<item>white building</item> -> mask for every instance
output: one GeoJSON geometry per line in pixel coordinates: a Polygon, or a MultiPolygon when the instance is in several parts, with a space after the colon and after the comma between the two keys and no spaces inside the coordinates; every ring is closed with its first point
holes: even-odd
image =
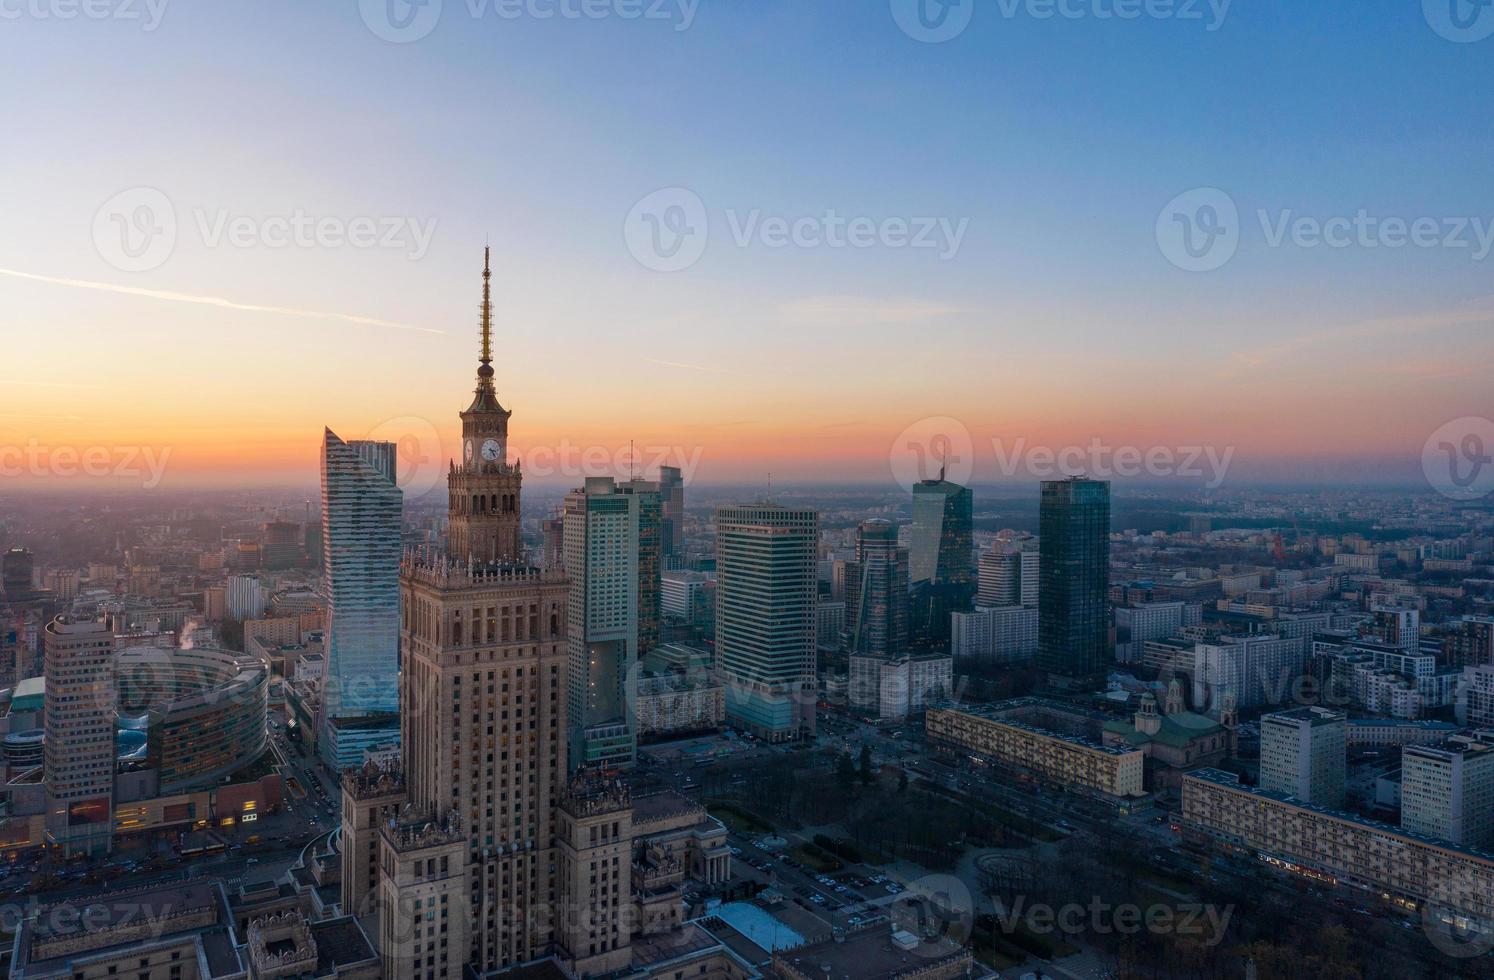
{"type": "Polygon", "coordinates": [[[1461,724],[1483,728],[1494,728],[1494,664],[1483,664],[1465,668],[1460,676],[1456,694],[1456,717],[1461,724]]]}
{"type": "Polygon", "coordinates": [[[851,656],[849,698],[852,708],[874,714],[880,721],[898,721],[923,712],[929,704],[948,696],[953,688],[953,659],[939,656],[889,659],[871,657],[851,656]]]}
{"type": "Polygon", "coordinates": [[[685,570],[664,571],[661,576],[661,608],[663,615],[677,618],[686,622],[692,621],[699,595],[708,588],[713,579],[708,573],[685,570]]]}
{"type": "Polygon", "coordinates": [[[979,557],[977,605],[993,607],[1016,605],[1037,606],[1039,591],[1039,556],[1036,537],[1014,542],[1000,542],[979,557]]]}
{"type": "Polygon", "coordinates": [[[260,618],[264,615],[266,599],[265,592],[257,575],[230,575],[227,581],[226,592],[226,609],[229,617],[241,621],[260,618]]]}
{"type": "Polygon", "coordinates": [[[1145,643],[1166,638],[1177,634],[1186,626],[1201,623],[1202,605],[1173,601],[1146,603],[1130,607],[1118,607],[1114,610],[1116,630],[1116,656],[1119,663],[1134,663],[1140,660],[1145,643]]]}
{"type": "Polygon", "coordinates": [[[956,612],[951,615],[951,655],[957,658],[969,657],[996,663],[1015,663],[1029,661],[1037,651],[1039,614],[1035,606],[1012,605],[993,608],[978,607],[972,612],[956,612]]]}
{"type": "Polygon", "coordinates": [[[639,591],[641,495],[622,492],[611,477],[588,477],[583,487],[565,496],[563,540],[565,566],[570,583],[568,611],[570,768],[626,766],[634,760],[636,738],[631,711],[636,702],[637,662],[639,641],[639,591]]]}
{"type": "Polygon", "coordinates": [[[1402,751],[1402,828],[1467,847],[1486,849],[1494,842],[1494,744],[1483,739],[1493,733],[1478,733],[1473,736],[1455,736],[1438,746],[1405,746],[1402,751]]]}
{"type": "Polygon", "coordinates": [[[1307,644],[1304,639],[1279,637],[1274,635],[1225,636],[1216,643],[1197,643],[1194,648],[1193,703],[1201,713],[1221,703],[1225,693],[1232,692],[1239,708],[1244,709],[1284,703],[1292,697],[1295,686],[1306,672],[1307,644]]]}
{"type": "Polygon", "coordinates": [[[1281,794],[1315,805],[1336,808],[1343,806],[1346,760],[1346,715],[1317,705],[1262,715],[1260,722],[1261,741],[1259,786],[1264,790],[1281,794]]]}

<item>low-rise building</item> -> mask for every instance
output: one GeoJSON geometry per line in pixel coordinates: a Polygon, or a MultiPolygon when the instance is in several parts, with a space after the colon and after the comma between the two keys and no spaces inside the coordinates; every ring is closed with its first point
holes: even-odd
{"type": "Polygon", "coordinates": [[[1056,731],[1031,722],[1045,722],[1048,706],[1041,699],[1027,698],[987,705],[941,705],[930,708],[924,722],[928,739],[993,764],[1029,773],[1044,780],[1103,797],[1123,800],[1144,795],[1144,752],[1139,748],[1104,745],[1092,737],[1056,731]]]}
{"type": "Polygon", "coordinates": [[[1320,807],[1240,783],[1235,775],[1212,768],[1187,773],[1184,777],[1182,819],[1187,830],[1244,851],[1278,867],[1323,880],[1362,888],[1411,910],[1427,905],[1427,922],[1450,922],[1486,930],[1494,926],[1494,854],[1478,851],[1343,812],[1320,807]]]}

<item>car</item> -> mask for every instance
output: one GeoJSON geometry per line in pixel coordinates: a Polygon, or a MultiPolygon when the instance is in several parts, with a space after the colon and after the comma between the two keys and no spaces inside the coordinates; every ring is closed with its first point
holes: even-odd
{"type": "Polygon", "coordinates": [[[255,865],[259,863],[259,859],[256,857],[250,857],[245,861],[246,865],[255,865]]]}

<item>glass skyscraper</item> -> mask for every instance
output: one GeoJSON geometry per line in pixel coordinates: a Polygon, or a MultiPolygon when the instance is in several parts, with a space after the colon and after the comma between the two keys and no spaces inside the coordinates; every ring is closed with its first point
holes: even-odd
{"type": "Polygon", "coordinates": [[[970,610],[976,591],[976,569],[973,530],[973,494],[970,489],[940,478],[918,482],[913,486],[910,567],[914,635],[920,645],[945,649],[949,646],[952,613],[970,610]]]}
{"type": "Polygon", "coordinates": [[[857,535],[857,573],[848,588],[852,618],[852,636],[851,651],[857,655],[889,657],[905,653],[909,638],[909,556],[907,550],[899,548],[897,526],[884,519],[871,519],[860,524],[857,535]]]}
{"type": "Polygon", "coordinates": [[[320,754],[336,770],[361,764],[365,747],[398,741],[400,589],[402,494],[396,483],[396,445],[388,442],[344,441],[329,429],[325,431],[321,463],[324,589],[327,603],[326,662],[322,694],[320,754]]]}
{"type": "Polygon", "coordinates": [[[1041,486],[1039,549],[1039,648],[1036,662],[1056,685],[1080,687],[1102,681],[1110,663],[1108,619],[1110,483],[1076,477],[1059,481],[1044,481],[1041,486]]]}

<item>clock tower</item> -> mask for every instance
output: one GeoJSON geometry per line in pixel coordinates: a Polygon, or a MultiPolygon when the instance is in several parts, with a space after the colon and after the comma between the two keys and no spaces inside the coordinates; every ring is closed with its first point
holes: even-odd
{"type": "Polygon", "coordinates": [[[519,528],[521,472],[518,462],[510,463],[507,455],[509,418],[512,414],[498,402],[493,382],[490,250],[485,250],[481,320],[481,354],[474,400],[460,415],[462,422],[462,460],[452,463],[448,477],[449,497],[448,547],[451,558],[482,563],[523,560],[519,528]]]}

